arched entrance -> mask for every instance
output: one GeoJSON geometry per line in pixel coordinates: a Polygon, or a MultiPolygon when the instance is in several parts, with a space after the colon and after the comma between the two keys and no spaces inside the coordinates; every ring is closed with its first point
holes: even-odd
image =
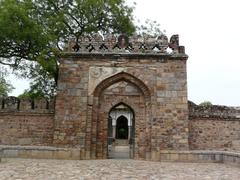
{"type": "Polygon", "coordinates": [[[86,146],[89,147],[90,157],[100,159],[107,158],[124,158],[145,159],[146,155],[150,153],[150,134],[151,130],[150,117],[150,92],[147,86],[140,80],[134,76],[125,72],[121,72],[103,80],[98,84],[93,93],[92,102],[92,106],[88,106],[88,115],[90,119],[88,123],[89,130],[89,140],[86,141],[86,146]],[[116,139],[117,118],[123,116],[128,119],[128,139],[123,141],[120,139],[116,139]],[[119,153],[113,154],[114,150],[118,149],[121,144],[128,148],[128,152],[127,156],[121,157],[114,156],[121,154],[119,153]],[[114,114],[118,115],[116,118],[114,114]]]}
{"type": "Polygon", "coordinates": [[[108,138],[108,158],[133,158],[134,150],[134,120],[134,113],[132,109],[126,105],[122,103],[121,103],[111,109],[109,113],[109,117],[108,138]]]}

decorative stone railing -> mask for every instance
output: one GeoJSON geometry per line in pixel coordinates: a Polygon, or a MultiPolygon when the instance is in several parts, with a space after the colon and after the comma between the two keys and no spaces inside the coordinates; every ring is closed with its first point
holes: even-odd
{"type": "Polygon", "coordinates": [[[0,113],[3,112],[40,112],[38,113],[47,112],[54,112],[54,100],[40,99],[33,99],[35,100],[29,99],[20,99],[16,97],[10,96],[11,97],[1,98],[0,99],[0,113]]]}
{"type": "Polygon", "coordinates": [[[111,34],[104,36],[99,35],[101,34],[92,34],[94,35],[89,35],[81,37],[78,39],[74,38],[70,38],[67,50],[69,52],[80,52],[89,53],[100,52],[105,53],[109,52],[124,53],[164,53],[169,54],[168,48],[171,49],[171,54],[185,54],[185,50],[184,46],[179,46],[179,36],[175,35],[171,36],[170,41],[166,35],[162,34],[158,36],[152,36],[148,35],[142,36],[137,35],[130,37],[123,35],[116,36],[111,34]]]}
{"type": "Polygon", "coordinates": [[[197,105],[189,101],[189,115],[190,119],[193,118],[209,118],[209,119],[213,118],[220,119],[231,119],[240,120],[240,107],[235,107],[221,106],[217,105],[203,106],[197,105]]]}

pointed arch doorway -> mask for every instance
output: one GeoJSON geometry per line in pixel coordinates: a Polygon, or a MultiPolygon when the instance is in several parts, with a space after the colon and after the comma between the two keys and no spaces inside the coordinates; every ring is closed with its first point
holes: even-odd
{"type": "Polygon", "coordinates": [[[88,122],[89,132],[88,130],[89,139],[86,143],[86,147],[88,147],[89,156],[96,159],[115,158],[122,158],[145,159],[147,155],[149,156],[151,145],[150,146],[151,123],[150,125],[151,109],[150,103],[151,97],[148,87],[140,80],[131,74],[125,72],[121,72],[110,77],[100,82],[95,89],[93,93],[93,101],[92,107],[90,106],[88,111],[90,120],[88,122]],[[113,135],[114,131],[116,135],[116,127],[117,119],[111,116],[114,111],[118,111],[118,109],[125,109],[130,110],[133,119],[127,122],[132,122],[129,128],[128,134],[130,137],[128,140],[128,156],[123,157],[119,157],[120,153],[113,154],[111,150],[117,146],[115,150],[119,148],[118,145],[122,142],[113,135]],[[115,123],[115,129],[114,126],[114,121],[115,123]],[[121,107],[122,105],[126,107],[121,107]]]}
{"type": "Polygon", "coordinates": [[[109,117],[108,138],[108,158],[134,158],[134,134],[135,129],[134,124],[135,126],[134,119],[134,111],[128,106],[122,103],[120,103],[112,108],[109,113],[109,117]]]}

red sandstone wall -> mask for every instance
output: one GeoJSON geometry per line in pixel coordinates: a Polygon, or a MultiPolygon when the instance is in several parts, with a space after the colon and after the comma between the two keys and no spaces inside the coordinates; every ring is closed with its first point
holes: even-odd
{"type": "Polygon", "coordinates": [[[37,113],[19,113],[15,112],[17,113],[1,113],[0,116],[0,144],[5,145],[50,145],[52,144],[53,134],[53,126],[54,114],[52,113],[47,114],[47,113],[43,114],[37,113]]]}

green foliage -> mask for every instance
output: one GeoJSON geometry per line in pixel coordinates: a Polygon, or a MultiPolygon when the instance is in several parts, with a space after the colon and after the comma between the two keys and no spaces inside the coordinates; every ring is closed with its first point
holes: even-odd
{"type": "Polygon", "coordinates": [[[14,89],[12,85],[3,78],[0,78],[0,97],[4,97],[8,96],[8,92],[9,93],[14,89]]]}
{"type": "MultiPolygon", "coordinates": [[[[158,36],[163,34],[165,33],[160,30],[160,25],[157,21],[153,21],[149,19],[146,19],[144,23],[145,24],[138,25],[137,28],[137,34],[139,34],[143,36],[145,35],[158,36]]],[[[140,23],[140,22],[141,21],[137,22],[140,23]]]]}
{"type": "Polygon", "coordinates": [[[50,72],[45,70],[48,68],[54,67],[53,65],[47,64],[41,64],[33,63],[32,65],[31,63],[31,68],[33,71],[29,73],[30,75],[30,77],[28,78],[32,79],[32,82],[30,84],[30,88],[23,93],[24,94],[19,95],[20,98],[29,98],[33,99],[42,98],[49,98],[53,97],[56,93],[56,87],[55,89],[56,84],[54,80],[53,75],[49,73],[50,72]],[[46,66],[49,65],[50,65],[50,67],[46,66]]]}
{"type": "Polygon", "coordinates": [[[39,21],[35,18],[34,9],[34,5],[29,1],[4,0],[0,1],[0,43],[1,41],[0,48],[0,63],[9,65],[17,67],[22,60],[36,60],[39,54],[42,50],[46,49],[49,39],[47,34],[42,27],[39,21]]]}
{"type": "Polygon", "coordinates": [[[126,6],[124,0],[60,0],[1,0],[0,1],[0,64],[9,65],[16,70],[20,71],[20,76],[31,78],[32,80],[31,88],[41,90],[41,86],[47,87],[51,85],[51,89],[56,88],[58,72],[58,63],[57,59],[58,55],[64,48],[69,37],[74,37],[78,40],[80,36],[86,33],[100,32],[103,34],[111,32],[114,33],[125,33],[130,34],[135,31],[135,27],[132,22],[132,8],[126,6]],[[50,78],[49,82],[46,78],[50,78]],[[45,85],[42,83],[48,83],[45,85]]]}
{"type": "Polygon", "coordinates": [[[38,99],[43,98],[46,96],[41,92],[35,92],[31,90],[25,90],[24,93],[20,94],[18,97],[18,98],[23,99],[38,99]]]}
{"type": "Polygon", "coordinates": [[[134,32],[134,26],[132,23],[132,9],[124,5],[124,0],[87,0],[64,0],[60,1],[56,0],[36,0],[37,8],[42,12],[43,16],[47,21],[45,21],[47,27],[52,27],[53,23],[55,28],[50,28],[49,31],[56,35],[57,34],[64,38],[65,41],[71,34],[77,38],[84,33],[91,33],[101,31],[104,33],[109,32],[115,32],[119,33],[123,32],[128,34],[134,32]]]}
{"type": "Polygon", "coordinates": [[[205,101],[201,103],[200,102],[199,106],[203,106],[208,107],[214,105],[209,101],[205,101]]]}
{"type": "Polygon", "coordinates": [[[8,96],[8,92],[9,93],[14,89],[12,85],[8,82],[6,80],[4,77],[5,77],[7,73],[6,74],[6,70],[0,67],[0,97],[4,97],[8,96]]]}
{"type": "Polygon", "coordinates": [[[134,32],[135,28],[132,22],[132,9],[124,5],[124,0],[73,0],[37,0],[33,1],[29,0],[2,0],[0,3],[0,58],[1,56],[0,63],[18,66],[21,60],[26,60],[37,61],[40,59],[47,59],[51,56],[55,56],[64,46],[69,37],[73,36],[78,39],[83,33],[91,33],[101,31],[103,34],[109,32],[125,33],[130,34],[134,32]]]}

